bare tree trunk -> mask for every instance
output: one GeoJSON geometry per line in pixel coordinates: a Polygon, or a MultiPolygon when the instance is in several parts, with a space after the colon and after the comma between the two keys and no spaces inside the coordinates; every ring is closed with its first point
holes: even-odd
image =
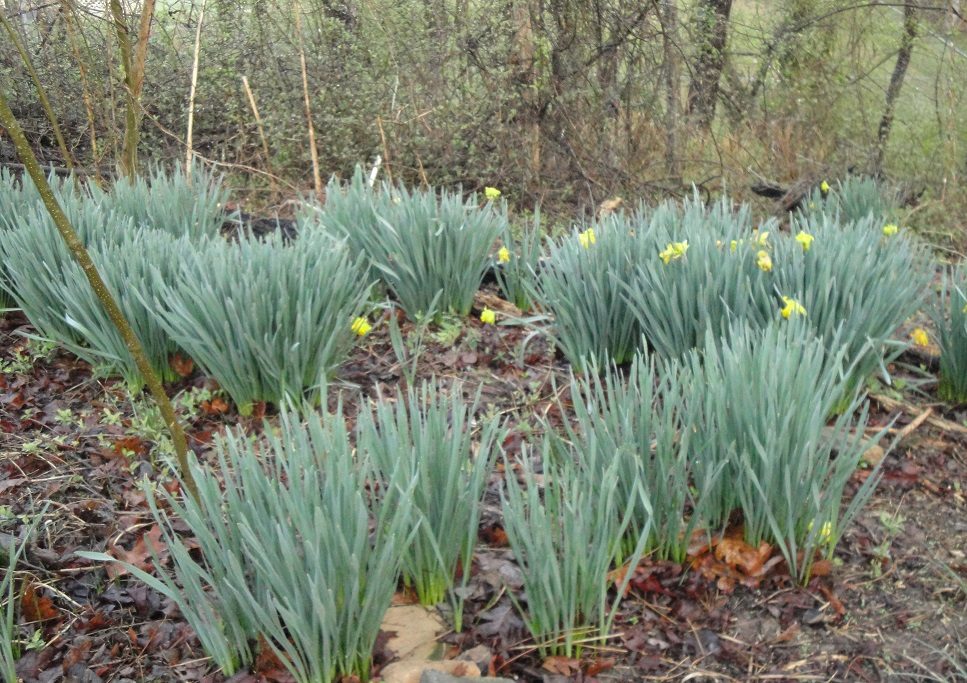
{"type": "Polygon", "coordinates": [[[675,0],[661,0],[659,15],[662,29],[664,58],[664,76],[666,95],[665,135],[666,139],[665,152],[666,170],[672,181],[677,184],[681,183],[682,172],[678,147],[678,133],[680,114],[680,80],[679,47],[677,37],[677,6],[675,0]]]}
{"type": "Polygon", "coordinates": [[[886,145],[892,126],[896,105],[910,61],[918,27],[917,9],[911,1],[904,6],[904,24],[897,59],[886,94],[885,107],[879,126],[872,171],[875,176],[881,175],[886,145]]]}
{"type": "Polygon", "coordinates": [[[688,92],[687,111],[694,121],[704,128],[708,128],[714,117],[720,82],[725,63],[725,49],[727,42],[732,0],[703,0],[698,10],[698,34],[699,50],[688,92]]]}
{"type": "Polygon", "coordinates": [[[141,120],[140,98],[144,83],[148,41],[155,8],[155,0],[145,0],[140,17],[137,42],[132,46],[129,26],[120,0],[110,0],[110,6],[121,55],[122,67],[124,71],[126,91],[126,110],[124,143],[119,163],[122,174],[132,180],[137,174],[137,149],[139,140],[141,120]]]}
{"type": "Polygon", "coordinates": [[[528,130],[529,145],[527,183],[529,185],[538,183],[541,175],[542,153],[540,118],[540,96],[539,92],[541,77],[537,60],[535,34],[529,0],[515,0],[511,5],[512,18],[515,31],[508,63],[524,102],[523,123],[528,130]]]}

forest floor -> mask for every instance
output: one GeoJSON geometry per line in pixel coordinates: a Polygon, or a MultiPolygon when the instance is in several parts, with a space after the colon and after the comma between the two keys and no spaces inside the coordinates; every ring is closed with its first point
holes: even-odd
{"type": "MultiPolygon", "coordinates": [[[[967,415],[936,402],[927,383],[919,393],[878,387],[871,396],[871,428],[893,423],[889,441],[899,440],[882,460],[882,479],[867,507],[847,530],[832,563],[820,563],[809,585],[799,588],[782,568],[748,547],[728,550],[723,543],[696,553],[687,566],[645,561],[639,566],[619,612],[612,647],[579,660],[540,659],[530,646],[511,596],[521,594],[521,580],[500,523],[498,492],[504,472],[493,472],[481,520],[480,541],[472,567],[464,632],[443,636],[446,657],[483,645],[489,673],[526,681],[820,681],[967,680],[967,415]]],[[[162,482],[171,479],[160,451],[166,439],[163,425],[147,397],[132,398],[121,383],[93,377],[90,366],[65,353],[24,339],[31,327],[16,311],[0,318],[0,542],[7,547],[30,521],[43,516],[18,570],[22,578],[20,635],[27,645],[18,670],[24,681],[223,681],[170,601],[131,577],[75,557],[75,550],[104,551],[150,570],[152,550],[164,561],[167,553],[138,483],[145,477],[162,482]]],[[[524,342],[531,330],[510,326],[484,326],[473,318],[437,328],[424,339],[416,375],[460,383],[467,396],[482,391],[482,410],[503,416],[511,430],[503,446],[512,454],[540,419],[565,420],[558,407],[569,369],[541,337],[524,342]]],[[[186,363],[179,364],[183,379],[173,387],[195,454],[210,458],[215,434],[233,426],[259,433],[264,415],[240,418],[211,382],[186,363]]],[[[377,325],[342,368],[336,384],[351,417],[357,402],[393,391],[404,379],[383,325],[377,325]]],[[[272,657],[263,657],[254,671],[234,676],[233,681],[289,681],[272,657]]],[[[376,653],[376,674],[386,662],[386,651],[376,653]]],[[[857,470],[853,489],[870,470],[857,470]]]]}

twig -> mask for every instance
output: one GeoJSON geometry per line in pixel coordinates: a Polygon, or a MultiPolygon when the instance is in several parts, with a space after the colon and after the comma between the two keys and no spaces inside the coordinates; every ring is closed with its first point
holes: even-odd
{"type": "Polygon", "coordinates": [[[200,49],[200,38],[204,18],[205,4],[203,0],[200,9],[195,39],[191,81],[188,108],[188,116],[186,140],[186,147],[185,170],[186,178],[189,184],[191,183],[191,170],[193,154],[193,127],[195,100],[197,85],[200,49]]]}
{"type": "Polygon", "coordinates": [[[933,407],[929,407],[925,410],[902,429],[896,430],[896,439],[898,442],[903,440],[919,427],[930,417],[933,412],[933,407]]]}
{"type": "Polygon", "coordinates": [[[297,1],[294,8],[299,51],[305,110],[313,171],[313,179],[317,200],[322,202],[323,190],[314,130],[308,85],[307,68],[302,32],[301,11],[297,1]]]}
{"type": "MultiPolygon", "coordinates": [[[[272,173],[270,154],[267,138],[265,134],[264,126],[252,91],[248,81],[247,76],[243,75],[242,80],[243,86],[251,109],[256,122],[265,160],[265,165],[268,172],[272,173]]],[[[274,179],[270,179],[274,190],[276,189],[276,184],[274,179]]]]}
{"type": "MultiPolygon", "coordinates": [[[[946,431],[956,433],[963,436],[967,436],[967,428],[954,422],[932,415],[928,415],[923,419],[933,426],[946,431]]],[[[888,410],[901,410],[909,414],[913,413],[914,409],[910,406],[900,401],[879,394],[870,396],[873,400],[877,401],[880,405],[888,410]]]]}
{"type": "Polygon", "coordinates": [[[390,163],[390,156],[387,142],[380,115],[376,120],[380,136],[383,152],[382,156],[385,162],[386,173],[388,181],[392,184],[392,173],[390,163]]]}

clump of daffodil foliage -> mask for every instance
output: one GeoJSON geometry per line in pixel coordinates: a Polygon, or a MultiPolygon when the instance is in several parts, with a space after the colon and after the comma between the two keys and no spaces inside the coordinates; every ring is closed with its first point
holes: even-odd
{"type": "Polygon", "coordinates": [[[443,189],[411,190],[403,186],[384,183],[372,186],[358,167],[351,180],[345,185],[333,179],[327,187],[327,200],[323,207],[307,206],[300,219],[300,231],[311,231],[319,227],[345,240],[352,254],[365,258],[373,276],[380,279],[395,297],[411,319],[416,320],[430,313],[435,301],[438,309],[431,314],[453,313],[464,316],[469,314],[476,293],[490,264],[490,252],[497,238],[507,229],[506,202],[490,200],[482,204],[475,197],[465,198],[459,193],[443,189]]]}
{"type": "Polygon", "coordinates": [[[325,233],[317,231],[301,234],[293,243],[285,243],[279,234],[264,239],[242,236],[235,243],[220,239],[201,240],[183,255],[170,279],[157,278],[152,304],[168,334],[229,394],[244,415],[260,400],[280,406],[289,401],[315,403],[334,370],[345,358],[356,339],[369,331],[369,323],[360,317],[371,286],[365,281],[365,265],[350,255],[342,242],[325,233]]]}
{"type": "Polygon", "coordinates": [[[831,352],[833,339],[846,346],[848,384],[838,409],[845,409],[868,375],[884,368],[904,346],[891,336],[920,305],[929,275],[922,249],[901,230],[884,230],[880,218],[871,214],[845,224],[824,213],[809,221],[802,216],[792,218],[790,230],[780,230],[775,222],[754,225],[748,206],[733,206],[726,198],[708,207],[695,198],[682,204],[664,204],[654,209],[643,207],[630,214],[617,214],[577,234],[554,243],[535,286],[537,296],[553,319],[552,336],[569,360],[581,370],[589,360],[598,367],[629,362],[638,348],[647,348],[664,359],[678,358],[703,344],[709,331],[726,340],[735,321],[760,329],[776,320],[803,319],[809,332],[823,340],[831,352]]]}
{"type": "Polygon", "coordinates": [[[698,510],[711,533],[722,532],[740,511],[745,539],[754,548],[765,542],[779,549],[794,576],[805,582],[817,552],[829,558],[845,527],[868,498],[877,479],[875,473],[868,477],[844,510],[841,505],[846,484],[871,443],[876,443],[886,430],[866,441],[867,410],[856,397],[827,430],[827,421],[849,389],[842,369],[847,360],[847,346],[833,342],[831,351],[821,338],[811,335],[807,319],[775,320],[761,330],[739,323],[724,342],[710,333],[702,346],[684,357],[679,381],[687,387],[682,430],[689,433],[692,477],[703,505],[698,510]]]}
{"type": "MultiPolygon", "coordinates": [[[[622,553],[623,540],[631,526],[633,510],[621,506],[629,501],[626,495],[617,491],[622,468],[617,462],[605,463],[601,471],[578,468],[565,460],[551,458],[547,440],[537,445],[545,463],[541,476],[534,471],[531,448],[524,445],[520,466],[523,482],[514,476],[506,477],[507,487],[501,498],[504,523],[510,546],[521,569],[527,606],[522,618],[542,656],[580,657],[584,647],[593,649],[607,642],[619,604],[633,572],[626,572],[623,580],[619,580],[615,598],[609,590],[609,573],[622,553]]],[[[639,536],[633,550],[623,557],[634,567],[641,558],[650,530],[646,515],[642,526],[635,527],[639,536]]],[[[512,464],[507,461],[506,472],[516,471],[512,464]]]]}
{"type": "Polygon", "coordinates": [[[227,216],[225,207],[229,192],[223,187],[219,178],[196,164],[186,173],[182,168],[170,174],[160,167],[155,167],[146,175],[139,175],[133,179],[119,178],[107,193],[93,185],[88,188],[92,200],[106,213],[114,213],[132,219],[136,226],[143,226],[194,239],[217,236],[227,216]]]}
{"type": "Polygon", "coordinates": [[[372,458],[385,487],[401,474],[417,482],[411,498],[416,514],[412,520],[412,540],[403,551],[402,568],[404,582],[414,588],[421,603],[430,606],[442,603],[449,595],[454,609],[454,629],[461,630],[463,600],[453,588],[466,587],[471,572],[464,571],[461,586],[455,577],[458,567],[469,567],[477,536],[481,498],[496,458],[500,434],[497,420],[486,420],[475,435],[472,422],[479,403],[479,394],[468,403],[464,398],[460,384],[451,387],[449,397],[438,382],[428,382],[417,389],[411,386],[405,393],[399,392],[393,401],[378,401],[371,410],[362,409],[357,420],[357,448],[372,458]]]}
{"type": "Polygon", "coordinates": [[[613,361],[623,363],[630,360],[640,340],[641,330],[637,320],[623,293],[622,284],[633,276],[635,264],[658,244],[654,236],[635,233],[633,217],[617,212],[592,227],[574,231],[566,237],[549,243],[548,256],[535,280],[530,283],[531,295],[553,319],[551,331],[555,342],[572,364],[583,370],[587,361],[603,366],[613,361]]]}
{"type": "Polygon", "coordinates": [[[838,409],[845,409],[851,400],[850,393],[861,388],[867,377],[878,370],[888,382],[886,367],[906,346],[906,342],[893,339],[897,329],[919,309],[928,290],[931,275],[924,250],[904,233],[883,235],[879,218],[869,216],[844,226],[826,215],[820,220],[809,224],[798,218],[792,221],[793,234],[809,233],[813,238],[808,249],[787,239],[776,244],[774,281],[776,289],[802,306],[810,332],[822,339],[832,353],[836,343],[845,346],[846,371],[849,381],[838,409]]]}
{"type": "MultiPolygon", "coordinates": [[[[194,249],[187,241],[217,234],[223,220],[227,195],[216,178],[197,168],[188,175],[155,170],[147,180],[119,181],[109,192],[77,182],[72,178],[51,180],[54,195],[87,248],[104,281],[144,347],[149,361],[163,379],[173,379],[168,357],[179,348],[161,324],[153,304],[156,283],[170,281],[179,262],[194,249]]],[[[0,290],[25,313],[38,333],[63,345],[66,349],[94,365],[99,374],[123,377],[132,390],[139,390],[144,381],[128,349],[59,234],[33,183],[27,177],[16,183],[4,172],[0,177],[0,290]]]]}
{"type": "MultiPolygon", "coordinates": [[[[374,464],[366,451],[354,449],[340,410],[333,415],[310,414],[304,423],[292,413],[282,412],[279,430],[266,425],[264,443],[256,443],[240,430],[228,434],[216,443],[216,460],[211,467],[193,462],[197,496],[182,496],[145,484],[145,494],[171,558],[170,566],[154,558],[154,574],[122,562],[132,574],[176,603],[207,654],[226,677],[251,666],[262,648],[267,648],[299,683],[326,683],[351,677],[368,682],[376,637],[397,586],[401,557],[411,539],[412,491],[416,482],[404,468],[375,496],[370,485],[377,479],[374,464]],[[176,520],[192,528],[192,539],[183,538],[172,526],[176,520]]],[[[106,563],[118,561],[107,554],[83,552],[80,556],[106,563]]]]}
{"type": "Polygon", "coordinates": [[[938,334],[937,341],[941,351],[938,393],[942,400],[957,404],[967,403],[967,270],[962,266],[945,271],[940,292],[932,304],[929,310],[938,334]]]}
{"type": "Polygon", "coordinates": [[[830,184],[825,181],[815,187],[803,200],[797,210],[798,217],[808,223],[822,222],[824,218],[833,219],[842,224],[857,222],[871,217],[885,225],[893,223],[897,220],[899,202],[897,193],[878,183],[871,177],[847,176],[830,184]]]}

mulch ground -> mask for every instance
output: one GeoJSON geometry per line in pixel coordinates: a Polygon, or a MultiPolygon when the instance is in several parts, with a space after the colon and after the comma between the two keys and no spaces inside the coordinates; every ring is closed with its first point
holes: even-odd
{"type": "MultiPolygon", "coordinates": [[[[613,647],[580,660],[540,659],[530,647],[511,596],[521,591],[520,575],[501,529],[497,493],[503,473],[494,471],[482,516],[480,545],[474,561],[464,632],[444,638],[452,654],[485,645],[491,673],[532,681],[654,681],[967,680],[967,433],[965,415],[933,401],[929,382],[920,391],[872,399],[873,425],[893,424],[901,440],[883,459],[883,478],[870,503],[846,533],[833,563],[822,563],[808,587],[798,587],[777,563],[763,573],[763,563],[709,549],[686,566],[646,562],[638,567],[619,615],[613,647]]],[[[24,355],[27,322],[14,312],[0,319],[0,531],[0,542],[7,547],[32,519],[43,518],[21,564],[20,633],[27,646],[18,668],[23,681],[222,681],[173,605],[137,581],[75,557],[76,549],[100,550],[149,568],[152,548],[164,558],[165,550],[137,483],[144,477],[167,483],[171,475],[160,447],[165,435],[147,397],[131,398],[119,382],[93,377],[90,366],[56,349],[43,357],[24,355]]],[[[483,411],[503,416],[511,430],[504,446],[512,453],[542,419],[563,420],[555,400],[564,387],[568,369],[544,340],[519,327],[483,326],[474,319],[428,335],[415,375],[462,383],[467,396],[481,390],[483,411]]],[[[183,363],[184,378],[170,391],[195,398],[181,402],[192,448],[201,459],[209,456],[216,433],[235,426],[258,433],[264,415],[241,419],[207,379],[183,363]]],[[[355,405],[406,382],[383,327],[378,326],[343,367],[337,385],[351,418],[355,405]]],[[[286,681],[277,667],[267,665],[234,677],[236,681],[286,681]]]]}

